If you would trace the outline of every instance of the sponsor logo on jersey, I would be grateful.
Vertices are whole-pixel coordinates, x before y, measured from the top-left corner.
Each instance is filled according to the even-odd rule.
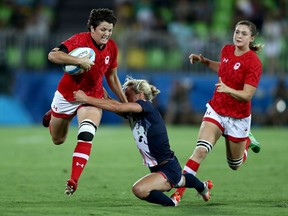
[[[105,59],[105,64],[108,64],[110,59],[110,56],[106,56]]]
[[[234,65],[234,70],[240,69],[239,68],[241,64],[238,62]]]

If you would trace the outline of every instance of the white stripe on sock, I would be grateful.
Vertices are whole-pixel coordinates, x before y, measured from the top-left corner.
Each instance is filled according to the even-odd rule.
[[[89,157],[87,154],[79,153],[75,152],[77,153],[73,153],[73,157],[77,157],[85,159],[88,161]]]
[[[193,174],[195,177],[196,173],[196,172],[187,166],[185,166],[184,169],[187,173]]]

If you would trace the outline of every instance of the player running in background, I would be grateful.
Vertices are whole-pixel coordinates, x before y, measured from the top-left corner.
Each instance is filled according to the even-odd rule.
[[[81,102],[93,105],[105,110],[118,113],[129,113],[129,122],[138,148],[143,159],[143,163],[149,168],[151,173],[141,178],[133,185],[132,190],[135,196],[141,199],[149,202],[166,206],[178,206],[179,197],[175,197],[171,198],[163,193],[177,187],[182,187],[195,188],[205,201],[210,200],[210,190],[213,186],[211,181],[202,182],[192,174],[188,173],[182,174],[182,169],[174,153],[170,148],[167,130],[163,120],[157,108],[152,104],[152,100],[161,92],[154,86],[149,84],[146,80],[127,78],[123,86],[128,103],[123,103],[110,99],[100,99],[87,96],[83,91],[79,90],[75,93],[75,100]]]
[[[260,80],[262,72],[262,63],[255,52],[260,51],[262,47],[260,44],[256,45],[253,43],[257,34],[256,26],[250,21],[244,20],[238,22],[235,27],[233,38],[233,45],[225,45],[222,50],[220,62],[210,60],[201,55],[191,54],[189,57],[191,64],[198,61],[206,65],[212,70],[218,73],[219,80],[217,84],[212,98],[206,105],[207,109],[202,122],[198,135],[198,139],[195,150],[192,155],[188,160],[184,168],[183,173],[189,173],[196,175],[201,163],[212,149],[221,136],[225,137],[227,163],[232,170],[237,170],[246,159],[249,145],[254,152],[259,152],[260,146],[250,132],[250,138],[249,134],[251,122],[251,101]],[[179,188],[172,196],[183,196],[185,188]]]
[[[75,102],[73,92],[79,89],[81,89],[88,95],[98,98],[102,98],[104,93],[102,81],[104,75],[110,88],[123,103],[127,101],[117,74],[117,59],[118,49],[116,43],[111,38],[112,32],[117,20],[112,11],[108,9],[92,9],[87,24],[88,31],[76,34],[63,42],[49,53],[48,58],[52,62],[56,64],[78,65],[85,71],[81,74],[77,75],[69,75],[65,73],[59,83],[52,102],[50,110],[43,116],[43,125],[49,128],[53,143],[57,145],[64,143],[68,134],[69,125],[76,114],[78,118],[78,132],[77,143],[72,158],[72,167],[70,179],[68,179],[65,190],[65,194],[72,195],[77,188],[78,181],[89,158],[92,146],[92,141],[101,121],[102,113],[102,109],[89,105],[85,105]],[[78,47],[89,47],[93,49],[96,55],[95,63],[89,60],[89,56],[83,58],[79,58],[68,55],[69,52]]]

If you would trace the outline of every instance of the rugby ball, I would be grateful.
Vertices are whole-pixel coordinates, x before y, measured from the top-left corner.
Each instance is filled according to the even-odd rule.
[[[81,58],[86,56],[89,55],[89,59],[94,62],[95,60],[95,54],[94,50],[88,47],[80,47],[75,49],[70,52],[69,51],[69,55],[76,56],[74,57],[79,57]],[[83,72],[81,68],[79,66],[75,65],[63,65],[63,71],[71,75],[75,75],[79,74]]]

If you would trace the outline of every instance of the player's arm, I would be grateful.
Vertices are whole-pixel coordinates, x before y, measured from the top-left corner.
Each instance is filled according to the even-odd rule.
[[[241,101],[243,101],[247,102],[251,101],[254,94],[256,90],[256,87],[253,86],[248,84],[245,84],[243,90],[236,90],[232,88],[229,87],[222,82],[221,77],[219,77],[219,81],[216,85],[218,93],[219,92],[221,92],[226,93],[235,98]]]
[[[220,67],[220,62],[213,61],[207,58],[205,58],[202,54],[196,55],[198,54],[190,54],[189,59],[190,59],[190,63],[193,64],[196,62],[202,62],[200,63],[204,64],[209,67],[209,69],[218,73],[219,65]]]
[[[90,69],[93,64],[94,66],[94,62],[90,61],[89,56],[86,56],[82,58],[72,56],[68,54],[68,50],[63,44],[51,50],[48,55],[48,60],[52,62],[53,63],[58,64],[75,65],[79,66],[85,70],[86,71]]]
[[[113,93],[123,102],[127,102],[126,96],[125,95],[122,89],[122,87],[117,74],[117,68],[115,68],[106,73],[105,77],[108,84]]]
[[[112,99],[101,99],[88,96],[81,90],[77,90],[79,91],[74,92],[74,97],[76,101],[83,103],[89,104],[95,106],[104,110],[106,110],[117,113],[124,113],[131,112],[138,113],[142,112],[143,109],[142,108],[138,103],[130,103],[132,102],[122,103]]]
[[[103,86],[104,94],[104,99],[109,99],[114,100],[112,98],[108,93],[104,87]],[[115,112],[116,114],[122,117],[127,118],[127,113],[119,113]]]

